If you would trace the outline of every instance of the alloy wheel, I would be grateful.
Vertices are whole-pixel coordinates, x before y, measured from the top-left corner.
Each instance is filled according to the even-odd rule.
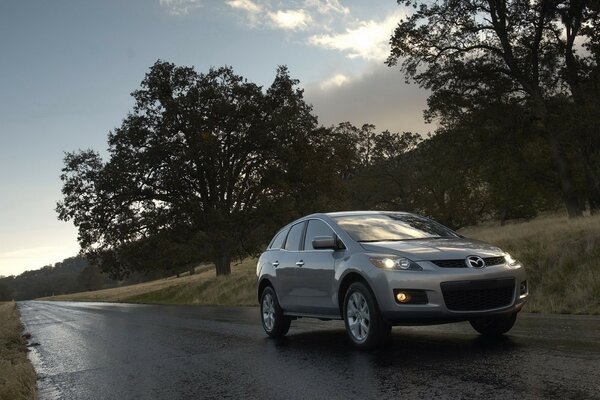
[[[368,337],[371,321],[369,309],[367,301],[363,295],[359,292],[354,292],[350,297],[347,304],[346,315],[348,326],[353,337],[356,341],[360,342],[364,341]]]
[[[273,296],[268,292],[263,298],[262,306],[262,310],[263,322],[267,330],[270,331],[273,329],[275,321],[275,312]]]

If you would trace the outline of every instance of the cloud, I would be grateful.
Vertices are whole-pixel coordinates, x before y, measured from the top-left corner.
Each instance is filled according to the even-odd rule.
[[[193,9],[201,6],[200,0],[160,0],[160,5],[168,9],[169,14],[177,16],[188,15],[189,11]]]
[[[378,131],[388,130],[398,132],[409,131],[422,134],[435,130],[436,126],[432,124],[425,124],[423,118],[423,110],[427,107],[426,100],[428,92],[415,85],[409,85],[405,83],[403,75],[396,69],[379,64],[371,64],[363,75],[350,76],[339,73],[324,82],[316,82],[305,86],[305,97],[308,102],[313,104],[315,113],[319,118],[320,123],[326,125],[335,125],[341,122],[348,121],[356,125],[361,125],[365,123],[372,123],[376,125]],[[338,85],[324,85],[328,81],[336,82],[342,82]],[[339,75],[343,76],[347,79],[334,79]]]
[[[240,9],[250,13],[257,13],[261,11],[262,7],[258,4],[250,0],[229,0],[225,2],[229,6],[233,8]]]
[[[333,12],[335,13],[346,14],[346,15],[350,13],[350,8],[342,6],[338,0],[305,0],[304,4],[306,8],[313,8],[318,12],[322,14],[327,14]]]
[[[330,78],[324,81],[320,84],[320,88],[324,90],[326,90],[332,88],[341,86],[346,83],[351,79],[347,76],[343,74],[339,73],[337,73]]]
[[[282,29],[291,30],[299,30],[304,29],[308,27],[312,21],[311,17],[305,10],[299,9],[301,10],[281,10],[274,12],[269,12],[268,15],[275,27]]]
[[[309,44],[328,49],[341,51],[346,53],[350,59],[361,58],[374,61],[381,61],[385,60],[389,52],[389,40],[395,28],[402,16],[400,13],[395,13],[380,21],[369,20],[355,22],[355,27],[347,28],[344,32],[331,34],[323,34],[310,36],[308,40]]]
[[[259,27],[292,31],[306,31],[310,29],[313,33],[320,32],[329,32],[332,25],[339,21],[349,19],[350,9],[342,5],[339,0],[290,0],[286,2],[275,2],[271,0],[226,0],[225,4],[236,11],[242,11],[241,15],[242,19],[247,26],[253,28]]]

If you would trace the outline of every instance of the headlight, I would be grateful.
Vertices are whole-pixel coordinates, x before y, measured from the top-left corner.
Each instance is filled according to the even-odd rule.
[[[509,253],[506,253],[504,256],[506,263],[510,266],[514,266],[518,264],[518,261],[512,257]]]
[[[403,257],[390,256],[388,257],[370,257],[369,260],[373,265],[379,268],[393,270],[406,270],[421,271],[424,269],[413,261]]]

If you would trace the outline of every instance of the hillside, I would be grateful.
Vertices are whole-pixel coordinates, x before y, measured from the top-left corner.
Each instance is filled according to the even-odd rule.
[[[570,220],[563,216],[547,216],[523,223],[508,224],[504,226],[485,226],[473,227],[461,230],[461,234],[499,245],[525,264],[529,277],[531,294],[526,310],[534,312],[589,314],[600,314],[600,216],[589,217]]]
[[[493,225],[472,227],[461,230],[464,235],[499,245],[525,264],[529,275],[531,295],[525,311],[537,312],[592,314],[600,314],[600,216],[571,220],[561,216],[546,216],[527,222],[508,224],[503,226]],[[231,277],[215,277],[212,269],[192,276],[177,278],[169,278],[141,284],[98,291],[50,297],[53,300],[73,300],[181,304],[250,305],[256,305],[255,292],[255,259],[247,259],[243,263],[233,266]]]
[[[256,259],[249,258],[240,263],[232,264],[232,275],[225,277],[215,277],[214,268],[206,268],[191,276],[171,277],[138,284],[107,289],[56,296],[46,297],[45,300],[107,301],[116,302],[150,303],[171,304],[188,304],[205,305],[209,304],[230,305],[256,305],[255,293],[256,269]]]

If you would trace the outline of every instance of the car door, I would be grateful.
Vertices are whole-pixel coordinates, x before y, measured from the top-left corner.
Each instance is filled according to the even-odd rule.
[[[278,264],[276,268],[277,292],[278,298],[280,305],[284,311],[298,311],[297,284],[297,276],[296,272],[298,268],[296,264],[299,258],[301,243],[303,239],[306,222],[304,221],[292,226],[289,231],[284,244],[282,248],[279,252],[279,258],[274,261]]]
[[[312,245],[313,239],[317,236],[335,236],[334,231],[323,221],[319,219],[310,219],[306,228],[303,243],[301,250],[298,254],[296,276],[295,300],[303,312],[312,314],[333,315],[340,313],[336,308],[332,291],[334,276],[335,258],[336,252],[332,249],[314,249]]]

